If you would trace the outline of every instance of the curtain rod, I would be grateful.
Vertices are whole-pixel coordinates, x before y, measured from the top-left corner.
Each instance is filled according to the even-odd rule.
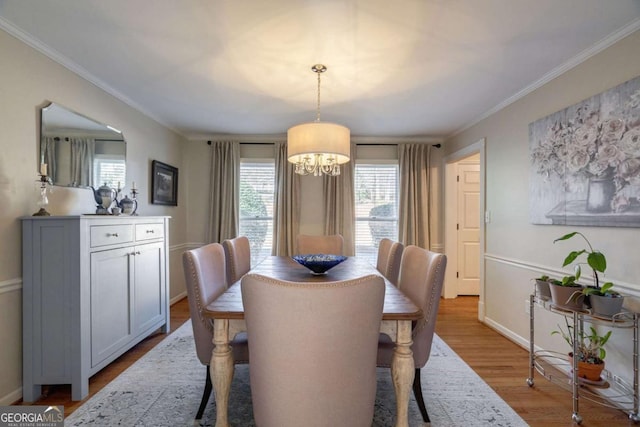
[[[356,143],[357,146],[396,146],[400,144],[366,144]],[[439,143],[431,145],[436,148],[441,148],[442,145]],[[263,143],[256,143],[258,142],[250,143],[248,142],[243,144],[262,144]],[[208,139],[207,143],[208,145],[212,145],[212,141]],[[243,142],[239,142],[242,144],[244,143]]]
[[[360,146],[395,146],[400,145],[405,143],[393,144],[358,144],[358,143],[355,145]],[[435,144],[430,145],[436,148],[441,148],[442,145],[439,143]]]
[[[110,142],[124,142],[124,140],[118,139],[109,139],[95,138],[95,141]],[[62,139],[59,137],[54,137],[54,141],[59,141]],[[64,137],[65,142],[70,140],[69,137]]]

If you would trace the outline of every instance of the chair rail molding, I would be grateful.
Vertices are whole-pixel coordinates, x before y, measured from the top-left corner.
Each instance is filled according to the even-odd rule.
[[[495,254],[485,253],[484,260],[488,262],[492,262],[506,265],[530,271],[535,273],[532,277],[544,274],[553,277],[560,278],[570,273],[570,271],[556,268],[551,268],[547,266],[513,258],[505,257]],[[615,289],[624,294],[636,297],[640,297],[640,289],[638,285],[626,282],[607,276],[607,280],[613,282],[615,285]],[[588,284],[581,281],[579,282],[583,284]]]

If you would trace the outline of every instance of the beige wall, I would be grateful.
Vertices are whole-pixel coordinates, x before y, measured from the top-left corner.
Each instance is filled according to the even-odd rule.
[[[184,173],[181,148],[183,141],[181,137],[69,71],[5,32],[0,30],[0,165],[0,239],[2,243],[0,257],[0,405],[10,404],[21,397],[22,348],[21,325],[21,291],[22,287],[21,254],[21,228],[19,217],[36,212],[37,188],[35,183],[37,170],[37,142],[38,108],[46,101],[53,101],[121,130],[127,140],[127,184],[135,180],[141,191],[139,212],[143,215],[168,215],[172,217],[170,238],[171,252],[171,297],[184,293],[184,282],[179,261],[186,234],[186,181],[180,181],[179,207],[164,207],[149,204],[150,166],[151,160],[156,159],[176,166]],[[50,197],[50,211],[54,214],[77,214],[94,212],[95,204],[89,190],[55,187]]]
[[[579,249],[578,242],[551,243],[556,238],[575,229],[585,233],[593,244],[606,255],[608,260],[607,279],[615,282],[621,291],[636,294],[640,293],[640,265],[637,261],[637,251],[640,232],[637,228],[575,227],[529,224],[529,150],[528,127],[531,122],[558,111],[640,75],[640,32],[636,32],[512,104],[445,142],[447,156],[486,137],[486,210],[491,211],[492,221],[486,225],[485,290],[486,321],[493,326],[520,343],[528,342],[529,325],[524,302],[533,289],[531,279],[543,272],[553,276],[563,275],[562,262],[570,250]],[[629,331],[616,330],[614,337],[615,346],[608,355],[608,368],[628,380],[632,380],[629,343],[631,339]],[[550,337],[548,331],[561,320],[542,313],[544,328],[540,328],[535,341],[563,349],[562,343]]]

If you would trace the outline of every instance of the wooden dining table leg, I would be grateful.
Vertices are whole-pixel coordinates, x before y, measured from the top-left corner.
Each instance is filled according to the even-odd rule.
[[[396,345],[392,361],[391,371],[397,402],[397,410],[396,427],[408,427],[408,412],[409,400],[415,373],[413,354],[411,349],[412,339],[411,320],[406,321],[398,321],[396,340]]]
[[[210,370],[212,383],[214,390],[216,405],[216,427],[229,427],[228,416],[228,406],[231,382],[234,374],[234,363],[232,350],[230,345],[229,332],[229,320],[225,319],[216,319],[214,322],[214,333],[213,340],[214,346],[210,363]]]

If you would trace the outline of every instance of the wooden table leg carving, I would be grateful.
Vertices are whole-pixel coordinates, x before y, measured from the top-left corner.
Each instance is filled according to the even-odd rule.
[[[392,361],[391,371],[397,402],[397,412],[396,427],[408,427],[408,407],[415,371],[413,356],[411,348],[412,342],[411,325],[411,321],[398,321],[398,326],[396,344]]]
[[[228,416],[228,406],[231,382],[234,374],[234,363],[232,350],[230,345],[229,332],[229,321],[225,319],[216,319],[214,322],[214,333],[213,342],[215,346],[213,350],[210,365],[210,373],[215,395],[216,407],[216,427],[229,427]]]

